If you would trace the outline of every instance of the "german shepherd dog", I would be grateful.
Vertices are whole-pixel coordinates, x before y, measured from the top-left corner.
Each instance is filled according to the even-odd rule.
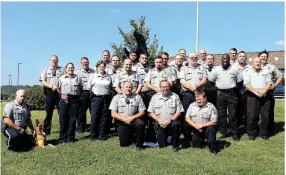
[[[36,118],[36,125],[35,136],[34,134],[36,144],[38,147],[43,148],[46,146],[46,135],[44,131],[44,126],[43,122],[39,122]],[[54,145],[48,144],[48,146],[55,147]]]

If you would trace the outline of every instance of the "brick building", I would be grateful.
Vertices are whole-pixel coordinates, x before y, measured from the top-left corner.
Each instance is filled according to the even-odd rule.
[[[282,70],[285,70],[285,59],[284,50],[279,50],[281,51],[268,51],[269,53],[269,58],[268,62],[273,64],[277,67]],[[260,52],[246,52],[247,54],[247,63],[250,64],[251,64],[254,57],[258,56],[258,53]],[[215,58],[215,65],[220,65],[221,63],[221,58],[222,54],[213,54]],[[175,56],[172,57],[171,56],[169,61],[171,61],[175,59]]]

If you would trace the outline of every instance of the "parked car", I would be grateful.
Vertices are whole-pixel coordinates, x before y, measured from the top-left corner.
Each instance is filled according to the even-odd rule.
[[[9,96],[5,94],[1,94],[1,100],[8,100]]]

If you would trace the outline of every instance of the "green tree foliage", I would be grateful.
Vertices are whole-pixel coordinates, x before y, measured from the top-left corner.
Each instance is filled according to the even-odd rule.
[[[114,44],[116,43],[111,43],[114,53],[114,55],[117,55],[123,60],[128,57],[128,56],[124,50],[124,46],[127,50],[135,49],[140,50],[140,48],[144,47],[144,45],[148,48],[149,58],[149,62],[152,66],[154,63],[154,58],[163,52],[163,48],[162,46],[159,50],[159,42],[157,37],[155,33],[152,42],[150,39],[150,28],[146,27],[145,21],[145,17],[141,16],[138,20],[130,20],[130,25],[132,28],[132,30],[126,33],[122,30],[122,28],[118,26],[119,32],[122,37],[123,37],[123,42],[118,45]],[[144,36],[143,38],[140,36]],[[138,42],[138,38],[139,36],[139,40]]]
[[[4,94],[9,96],[9,99],[13,99],[15,96],[15,94],[17,90],[17,86],[14,86],[5,85],[1,86],[1,94]],[[25,85],[26,86],[20,85],[19,85],[18,89],[24,89],[31,88],[31,86]]]

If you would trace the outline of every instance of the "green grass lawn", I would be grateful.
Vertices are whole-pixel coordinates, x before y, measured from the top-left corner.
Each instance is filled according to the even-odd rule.
[[[162,175],[169,174],[198,174],[202,175],[209,174],[213,175],[216,174],[224,175],[235,174],[268,174],[275,175],[284,174],[284,100],[276,101],[275,120],[280,131],[274,136],[267,141],[260,139],[253,141],[249,141],[247,136],[244,134],[240,141],[235,142],[230,138],[225,139],[225,142],[218,142],[222,150],[213,156],[207,149],[195,149],[193,148],[183,149],[178,152],[173,152],[170,146],[164,149],[150,148],[140,151],[136,151],[135,147],[125,148],[120,148],[118,136],[112,137],[106,141],[97,141],[93,142],[89,141],[87,137],[89,133],[85,133],[81,135],[76,135],[77,142],[69,144],[56,145],[56,148],[47,147],[43,149],[36,148],[28,152],[15,152],[7,151],[5,145],[5,137],[1,133],[1,173],[6,175],[11,174],[16,175],[21,174],[25,175],[38,174],[49,174],[53,175],[74,174],[80,175],[89,174],[158,174]],[[59,125],[58,116],[55,111],[53,121],[53,127],[52,134],[46,138],[48,141],[54,143],[58,138]],[[32,114],[33,123],[36,119],[43,120],[45,116],[45,111],[33,111]],[[2,105],[1,116],[3,109],[3,103]]]

